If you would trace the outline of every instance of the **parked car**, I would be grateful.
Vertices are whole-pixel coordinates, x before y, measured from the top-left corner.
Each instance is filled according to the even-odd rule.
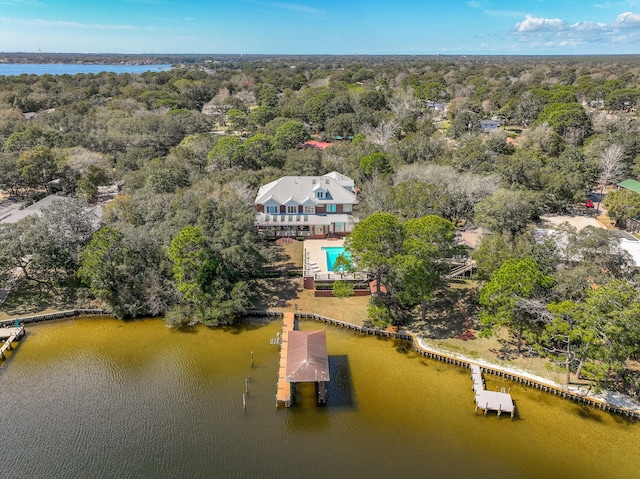
[[[594,208],[594,204],[592,200],[591,199],[587,199],[585,203],[585,206],[588,208]]]

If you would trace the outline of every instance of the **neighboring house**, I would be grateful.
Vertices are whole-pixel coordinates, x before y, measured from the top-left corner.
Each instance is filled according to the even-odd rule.
[[[634,192],[640,194],[640,182],[636,180],[632,179],[627,179],[617,184],[618,189],[626,189]]]
[[[500,122],[499,121],[491,120],[480,120],[480,126],[483,132],[489,132],[496,131],[498,130],[500,126]]]
[[[322,176],[286,176],[262,186],[259,190],[255,202],[257,211],[256,224],[264,235],[271,238],[290,237],[299,237],[322,238],[330,236],[345,236],[349,234],[358,220],[352,215],[354,207],[358,203],[354,180],[337,172],[333,172]]]
[[[69,201],[69,198],[54,195],[50,195],[27,207],[22,209],[20,204],[15,204],[1,210],[0,211],[0,223],[15,223],[27,217],[35,214],[40,215],[42,214],[42,210],[50,206],[54,202],[63,201],[61,202]]]
[[[609,234],[618,238],[618,245],[619,249],[629,254],[633,264],[636,267],[640,267],[640,240],[625,231],[617,230],[606,230]],[[568,240],[567,233],[561,230],[539,229],[533,230],[533,236],[536,243],[541,243],[550,238],[556,245],[562,249],[566,248]],[[579,256],[575,256],[568,259],[575,262],[579,262],[584,259]]]
[[[443,103],[440,103],[432,101],[427,101],[422,103],[423,107],[436,112],[440,114],[440,118],[442,119],[446,119],[446,114],[448,109],[448,105]]]
[[[323,150],[331,146],[333,144],[329,142],[323,142],[315,140],[310,140],[308,141],[307,141],[300,146],[303,148],[313,148],[321,150]]]

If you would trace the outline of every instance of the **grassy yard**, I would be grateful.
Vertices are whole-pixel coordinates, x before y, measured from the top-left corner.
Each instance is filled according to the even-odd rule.
[[[13,318],[24,316],[72,309],[80,307],[86,308],[99,307],[88,304],[79,304],[76,298],[76,294],[78,290],[78,285],[73,283],[58,285],[43,284],[23,280],[16,285],[5,301],[0,307],[0,320]]]

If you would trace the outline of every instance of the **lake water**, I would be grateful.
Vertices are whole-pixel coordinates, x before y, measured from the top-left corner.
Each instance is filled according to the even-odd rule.
[[[237,327],[218,329],[196,327],[184,332],[167,329],[159,319],[125,322],[104,318],[80,318],[27,326],[27,334],[7,361],[0,364],[0,416],[2,420],[2,477],[19,478],[279,478],[286,477],[325,478],[640,478],[640,424],[490,376],[486,377],[488,388],[511,387],[519,413],[515,421],[506,416],[474,414],[472,385],[468,370],[423,358],[402,342],[361,335],[312,322],[301,322],[302,329],[326,329],[331,375],[328,407],[316,407],[313,387],[301,387],[296,407],[276,410],[275,403],[279,348],[268,343],[280,329],[280,321],[249,322]],[[246,412],[241,408],[246,379],[250,377]],[[256,367],[249,363],[252,351]]]
[[[95,74],[102,72],[125,73],[143,73],[147,71],[166,71],[171,69],[171,65],[167,64],[151,65],[132,65],[124,64],[110,65],[88,64],[8,64],[0,63],[0,76],[15,76],[23,74],[44,75],[44,74],[59,75],[68,74],[72,75],[80,73],[86,74],[90,73]]]

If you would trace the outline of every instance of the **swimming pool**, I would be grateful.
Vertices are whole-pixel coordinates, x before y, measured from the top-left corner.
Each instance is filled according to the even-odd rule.
[[[350,260],[351,258],[349,252],[346,251],[344,247],[340,246],[341,247],[321,247],[326,252],[327,270],[329,272],[333,272],[334,264],[336,260],[339,255],[343,254]]]

